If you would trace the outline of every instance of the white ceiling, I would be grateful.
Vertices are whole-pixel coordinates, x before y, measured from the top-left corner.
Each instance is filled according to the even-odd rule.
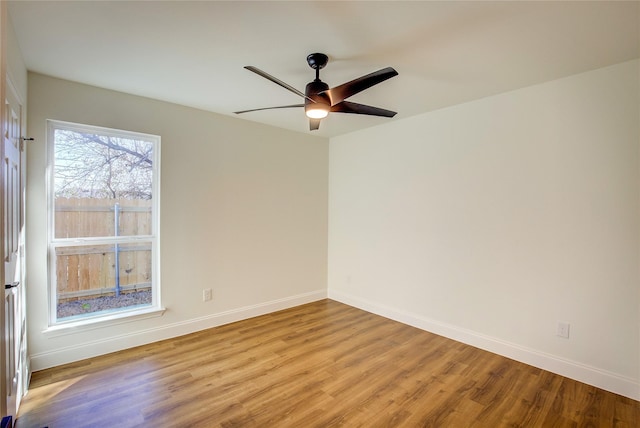
[[[323,52],[331,59],[320,78],[332,87],[386,66],[393,66],[400,74],[349,99],[399,112],[394,119],[335,113],[324,119],[316,135],[331,137],[440,108],[640,57],[640,1],[565,2],[351,1],[248,2],[126,1],[9,1],[8,9],[27,68],[39,73],[175,103],[306,133],[310,132],[302,109],[281,109],[234,115],[235,110],[302,103],[303,99],[242,67],[252,64],[302,91],[315,74],[305,61],[308,53]]]

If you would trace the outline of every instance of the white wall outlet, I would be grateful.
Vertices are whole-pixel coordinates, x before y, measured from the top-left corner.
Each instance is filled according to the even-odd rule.
[[[566,322],[558,322],[557,327],[557,336],[564,338],[569,338],[570,326],[570,324]]]
[[[211,301],[212,299],[212,289],[204,289],[203,292],[203,301]]]

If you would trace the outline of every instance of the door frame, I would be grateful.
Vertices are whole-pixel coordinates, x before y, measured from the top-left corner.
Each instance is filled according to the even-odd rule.
[[[7,12],[6,2],[0,0],[0,118],[4,118],[6,109],[5,105],[6,91],[5,83],[7,74],[6,67]],[[0,417],[7,415],[7,395],[5,379],[6,379],[6,347],[4,337],[0,342],[0,380]],[[0,195],[3,199],[4,185],[4,162],[0,162]],[[4,333],[5,327],[5,316],[4,303],[0,307],[0,331]],[[0,204],[0,224],[4,224],[4,204]],[[5,131],[4,120],[0,120],[0,135],[3,135]],[[4,144],[0,144],[0,159],[4,159]],[[4,261],[4,246],[0,244],[0,259]],[[0,263],[0,277],[4,279],[4,263]]]

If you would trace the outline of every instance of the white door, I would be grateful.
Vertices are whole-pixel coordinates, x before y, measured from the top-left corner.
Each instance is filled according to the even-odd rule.
[[[4,212],[4,258],[5,286],[4,303],[5,307],[4,336],[6,353],[5,364],[5,375],[7,414],[15,417],[22,393],[26,387],[23,383],[26,379],[26,333],[24,285],[22,281],[23,274],[24,240],[23,232],[24,218],[23,202],[22,198],[24,185],[22,170],[22,160],[21,120],[22,108],[10,81],[7,81],[6,92],[3,142],[4,146],[3,170],[4,174],[3,204]]]

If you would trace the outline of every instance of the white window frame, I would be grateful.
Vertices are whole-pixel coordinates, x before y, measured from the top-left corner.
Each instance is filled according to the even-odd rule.
[[[47,217],[48,275],[48,293],[49,325],[46,332],[55,332],[63,329],[76,330],[85,326],[93,326],[98,323],[118,324],[124,321],[145,318],[162,315],[165,309],[161,306],[160,265],[160,161],[161,136],[155,135],[55,120],[47,120],[47,134],[46,138],[47,150]],[[152,183],[152,202],[151,235],[142,235],[123,237],[99,237],[55,238],[55,209],[54,178],[55,146],[54,137],[56,128],[84,133],[103,134],[118,137],[148,141],[153,144]],[[89,314],[81,318],[69,320],[57,320],[56,262],[56,248],[67,246],[112,244],[116,242],[123,244],[143,241],[151,243],[152,279],[151,277],[152,297],[151,305],[138,308],[123,309],[107,313]]]

